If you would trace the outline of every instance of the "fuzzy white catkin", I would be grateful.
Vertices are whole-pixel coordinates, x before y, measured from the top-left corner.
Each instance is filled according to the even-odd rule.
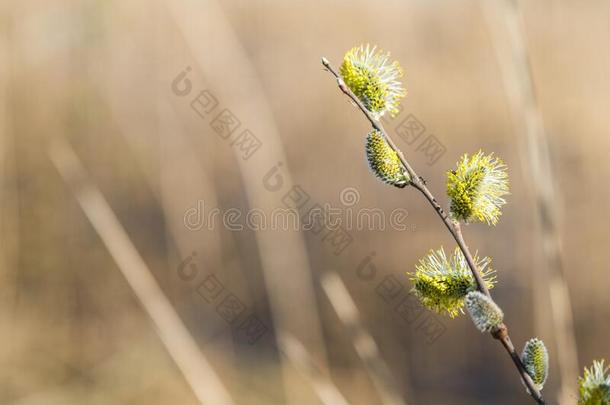
[[[491,298],[484,294],[478,291],[472,291],[467,294],[465,300],[465,305],[476,327],[482,332],[491,332],[502,324],[503,320],[503,312]]]

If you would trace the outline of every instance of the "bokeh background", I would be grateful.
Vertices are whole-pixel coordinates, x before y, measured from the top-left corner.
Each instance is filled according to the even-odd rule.
[[[608,147],[610,68],[608,49],[610,5],[607,1],[361,1],[181,0],[177,1],[11,0],[0,3],[0,404],[521,404],[530,402],[510,360],[498,343],[474,329],[467,315],[453,320],[421,309],[407,294],[411,287],[406,274],[430,248],[455,246],[439,219],[416,190],[390,188],[369,175],[362,144],[370,126],[319,63],[324,55],[337,67],[345,51],[361,43],[379,44],[403,65],[408,93],[401,113],[384,124],[444,206],[444,175],[464,152],[493,151],[509,165],[512,193],[497,227],[472,224],[463,228],[470,248],[492,257],[499,281],[492,294],[503,308],[517,350],[533,335],[542,338],[550,349],[551,374],[543,392],[549,403],[575,404],[576,375],[595,358],[607,358],[610,309],[606,212],[610,204]],[[357,209],[406,210],[406,229],[349,229],[342,244],[322,231],[231,230],[219,223],[202,227],[200,202],[210,209],[266,212],[292,204],[305,211],[317,203]],[[246,128],[261,144],[253,153],[239,140]],[[217,128],[214,119],[226,109],[232,114],[229,126]],[[434,138],[433,152],[421,144]]]

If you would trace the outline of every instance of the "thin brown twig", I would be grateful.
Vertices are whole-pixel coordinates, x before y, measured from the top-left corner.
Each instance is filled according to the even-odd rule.
[[[476,282],[478,290],[490,297],[491,296],[469,249],[464,240],[459,222],[455,221],[448,216],[427,187],[424,179],[416,173],[404,157],[401,151],[387,133],[382,125],[366,108],[358,98],[345,84],[341,77],[326,58],[322,58],[322,65],[336,78],[338,86],[342,92],[348,96],[370,122],[373,128],[380,132],[390,146],[397,154],[401,162],[411,179],[411,185],[422,193],[437,213],[457,243],[465,257]],[[492,335],[495,339],[499,340],[513,361],[531,397],[540,405],[545,405],[545,401],[526,370],[510,339],[507,326],[503,323]]]

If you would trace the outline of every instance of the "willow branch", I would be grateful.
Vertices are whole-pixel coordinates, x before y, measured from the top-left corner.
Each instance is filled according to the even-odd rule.
[[[382,124],[372,115],[358,98],[345,84],[341,77],[326,58],[322,58],[322,65],[335,77],[339,88],[361,111],[371,124],[373,128],[380,132],[389,145],[397,154],[400,161],[411,178],[411,185],[423,194],[443,222],[464,255],[477,285],[477,289],[484,294],[491,297],[487,287],[469,249],[464,240],[459,222],[454,220],[448,216],[427,187],[426,182],[412,167],[405,158],[402,152],[385,130]],[[492,335],[495,339],[499,340],[513,361],[531,397],[540,405],[546,404],[540,392],[536,387],[526,370],[510,339],[507,326],[503,323]]]

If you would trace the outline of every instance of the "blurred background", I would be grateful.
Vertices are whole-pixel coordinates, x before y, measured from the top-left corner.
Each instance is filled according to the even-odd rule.
[[[0,3],[0,404],[531,404],[508,356],[497,342],[477,332],[467,315],[452,319],[422,309],[410,294],[409,270],[432,248],[454,249],[454,242],[425,199],[414,190],[388,187],[371,176],[364,157],[364,138],[371,127],[319,63],[323,55],[337,68],[346,50],[362,43],[378,44],[403,65],[408,95],[398,116],[383,120],[386,128],[444,207],[445,174],[464,152],[494,151],[508,164],[512,191],[497,227],[475,224],[463,227],[468,246],[493,259],[499,283],[492,293],[503,309],[517,351],[532,335],[544,339],[550,351],[551,372],[543,393],[549,404],[576,404],[576,376],[596,358],[607,358],[610,309],[606,213],[610,198],[605,180],[610,176],[608,150],[610,2],[602,1],[348,1],[184,0],[175,1],[25,0]],[[303,215],[322,206],[336,207],[344,214],[373,210],[385,214],[384,225],[282,229],[259,226],[281,207]]]

